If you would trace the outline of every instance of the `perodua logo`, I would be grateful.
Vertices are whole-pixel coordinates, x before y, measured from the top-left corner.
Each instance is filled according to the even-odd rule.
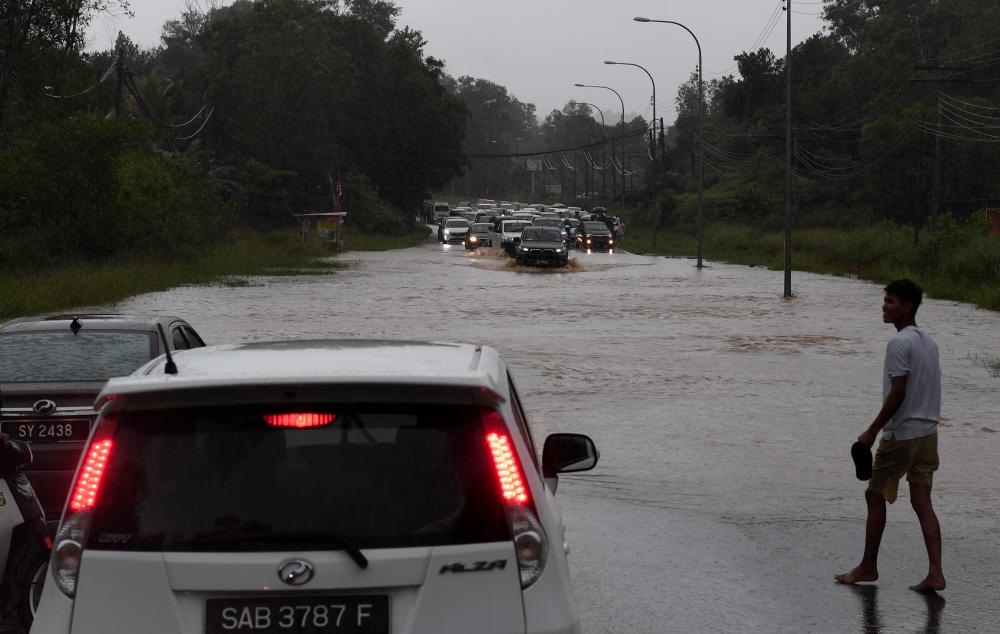
[[[300,586],[305,584],[312,579],[314,572],[312,564],[304,560],[294,559],[285,562],[280,565],[278,569],[278,575],[283,582],[289,585],[296,586]]]
[[[48,415],[54,413],[58,407],[54,401],[47,399],[37,400],[33,405],[33,411],[39,415]]]

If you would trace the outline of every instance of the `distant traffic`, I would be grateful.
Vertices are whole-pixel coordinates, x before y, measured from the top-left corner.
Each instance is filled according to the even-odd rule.
[[[600,251],[612,252],[623,245],[625,228],[621,218],[611,215],[605,207],[595,207],[588,211],[578,207],[568,207],[560,203],[553,204],[510,202],[481,198],[475,203],[464,201],[452,207],[448,202],[426,201],[423,210],[423,221],[437,225],[437,240],[444,245],[461,244],[468,250],[487,248],[501,251],[521,265],[532,266],[564,266],[568,264],[568,253],[571,248],[587,252]]]

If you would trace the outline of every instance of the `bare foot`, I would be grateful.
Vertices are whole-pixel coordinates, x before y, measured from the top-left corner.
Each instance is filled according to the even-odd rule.
[[[878,578],[877,569],[864,569],[859,566],[849,572],[841,574],[835,575],[834,579],[837,583],[846,584],[854,584],[860,582],[875,582]]]
[[[920,593],[927,593],[945,590],[946,584],[943,574],[937,573],[935,574],[930,574],[917,584],[910,586],[910,589]]]

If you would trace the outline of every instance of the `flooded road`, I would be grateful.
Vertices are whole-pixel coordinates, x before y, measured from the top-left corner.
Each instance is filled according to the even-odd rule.
[[[864,518],[863,485],[855,480],[848,447],[880,408],[882,355],[893,328],[881,323],[881,287],[861,281],[795,273],[796,300],[781,300],[781,272],[715,263],[698,272],[690,260],[615,254],[580,254],[567,270],[527,271],[509,266],[504,259],[431,243],[403,251],[342,255],[352,266],[331,276],[253,278],[246,285],[186,287],[138,297],[117,306],[118,310],[171,313],[187,318],[209,343],[324,337],[404,338],[488,343],[500,350],[516,374],[537,438],[555,430],[590,434],[603,452],[600,465],[591,474],[563,478],[558,494],[567,521],[575,588],[587,632],[994,632],[1000,617],[1000,491],[996,478],[1000,452],[1000,380],[973,361],[977,354],[1000,354],[1000,315],[949,301],[926,300],[917,320],[938,341],[944,375],[940,449],[942,465],[935,482],[935,501],[943,532],[947,592],[929,600],[906,589],[927,571],[920,531],[902,486],[899,502],[890,507],[877,588],[858,589],[834,585],[831,575],[851,569],[860,560]]]

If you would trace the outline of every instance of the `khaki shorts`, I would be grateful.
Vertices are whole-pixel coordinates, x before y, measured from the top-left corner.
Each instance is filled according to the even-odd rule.
[[[931,486],[934,472],[938,469],[939,461],[937,446],[937,433],[926,437],[904,440],[882,438],[874,457],[873,472],[867,490],[879,495],[892,504],[897,498],[899,481],[905,473],[907,482]]]

